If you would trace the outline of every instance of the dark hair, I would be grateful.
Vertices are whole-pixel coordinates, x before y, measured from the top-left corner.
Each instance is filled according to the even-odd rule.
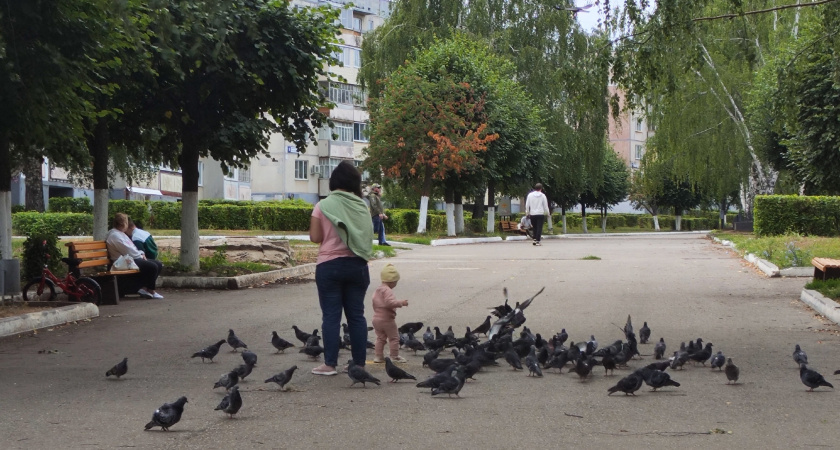
[[[535,190],[541,191],[543,189],[543,185],[540,183],[536,183],[534,187]]]
[[[345,160],[338,164],[336,168],[333,170],[329,180],[329,189],[332,191],[338,189],[344,190],[355,194],[360,197],[362,197],[361,185],[361,174],[352,162]]]

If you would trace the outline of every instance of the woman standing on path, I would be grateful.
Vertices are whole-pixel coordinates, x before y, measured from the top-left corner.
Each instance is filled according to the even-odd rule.
[[[352,358],[356,365],[365,366],[367,343],[367,322],[364,315],[364,301],[370,278],[367,262],[372,256],[372,240],[373,226],[367,206],[362,199],[361,184],[361,175],[350,161],[342,161],[332,172],[329,182],[330,194],[313,208],[310,224],[310,241],[321,244],[316,262],[316,282],[322,314],[322,331],[324,346],[324,364],[311,370],[315,375],[335,375],[338,361],[341,316],[343,311],[346,318],[351,342]]]

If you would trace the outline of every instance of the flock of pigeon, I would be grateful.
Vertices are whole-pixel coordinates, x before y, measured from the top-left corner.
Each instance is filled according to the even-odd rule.
[[[543,370],[554,370],[561,374],[564,368],[578,375],[581,382],[587,381],[597,366],[603,366],[605,377],[617,368],[628,369],[628,361],[635,357],[641,358],[638,345],[649,343],[651,332],[646,321],[639,330],[637,339],[630,315],[622,329],[625,339],[600,347],[593,334],[586,342],[567,342],[569,336],[565,329],[547,339],[525,327],[524,311],[544,289],[525,301],[512,307],[508,306],[508,293],[504,288],[505,303],[493,308],[483,323],[474,329],[467,328],[463,337],[456,337],[451,325],[444,333],[437,327],[428,326],[419,339],[415,336],[425,325],[421,322],[407,323],[399,327],[401,347],[415,352],[424,351],[423,364],[436,374],[416,384],[417,388],[429,388],[432,396],[444,394],[458,397],[467,380],[487,366],[498,366],[503,359],[514,371],[528,369],[528,376],[543,377]],[[654,344],[654,362],[635,370],[608,389],[608,395],[618,392],[633,396],[645,383],[655,391],[660,388],[681,386],[666,370],[682,370],[687,363],[701,364],[724,372],[729,383],[738,383],[741,370],[720,351],[713,353],[713,343],[704,344],[701,338],[684,343],[667,358],[664,337]],[[193,358],[212,361],[226,342],[235,351],[242,349],[241,355],[244,363],[225,374],[215,383],[213,389],[224,387],[227,394],[215,409],[233,417],[244,404],[237,384],[250,375],[257,362],[257,355],[230,329],[227,340],[221,340],[193,354]],[[180,421],[187,398],[181,397],[174,402],[164,404],[154,412],[152,419],[145,427],[146,431],[156,426],[165,431]],[[800,369],[800,379],[811,391],[819,386],[833,387],[822,375],[808,367],[808,357],[797,343],[792,357]],[[304,345],[299,351],[316,360],[323,353],[317,328],[311,335],[293,326],[296,338]],[[371,383],[380,386],[380,380],[350,360],[345,370],[353,385]],[[391,382],[418,379],[393,363],[390,358],[385,358],[385,370]],[[283,392],[297,369],[296,365],[267,379],[264,383],[276,383]],[[271,342],[279,353],[296,346],[273,331]],[[105,373],[119,378],[127,373],[127,358]],[[344,333],[339,346],[345,350],[351,342],[344,324]],[[451,349],[452,357],[440,357],[444,349]],[[518,338],[514,338],[514,332],[520,327]],[[486,339],[482,342],[478,336],[483,334]]]

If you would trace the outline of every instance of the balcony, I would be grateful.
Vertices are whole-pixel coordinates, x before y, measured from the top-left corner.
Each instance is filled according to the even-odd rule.
[[[319,140],[317,145],[318,153],[317,153],[319,157],[325,157],[345,159],[352,159],[354,156],[354,148],[352,142],[344,142],[328,140]]]

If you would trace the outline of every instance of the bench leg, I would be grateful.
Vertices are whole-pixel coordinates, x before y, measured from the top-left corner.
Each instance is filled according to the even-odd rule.
[[[115,276],[102,276],[94,278],[100,284],[102,295],[101,305],[119,305],[119,294],[117,282]]]

